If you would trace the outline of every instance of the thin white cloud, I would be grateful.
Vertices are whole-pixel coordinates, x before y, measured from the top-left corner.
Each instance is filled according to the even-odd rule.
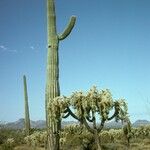
[[[30,49],[35,50],[35,47],[34,46],[30,46]]]
[[[0,45],[0,50],[4,52],[17,53],[17,50],[13,49],[9,49],[9,48],[3,45]]]
[[[0,45],[0,49],[4,51],[8,50],[7,49],[4,45]]]
[[[38,52],[38,51],[37,47],[36,47],[32,45],[29,47],[32,51],[37,52]]]

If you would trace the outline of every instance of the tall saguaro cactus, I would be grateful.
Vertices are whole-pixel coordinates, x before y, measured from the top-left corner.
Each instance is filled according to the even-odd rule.
[[[26,135],[29,135],[30,133],[30,119],[29,112],[28,99],[27,86],[26,77],[24,74],[23,78],[24,90],[24,97],[25,111],[25,129]]]
[[[77,17],[72,16],[67,27],[66,28],[61,34],[58,34],[56,28],[56,23],[55,4],[55,0],[47,0],[47,24],[48,40],[47,42],[48,44],[47,66],[47,70],[46,89],[45,101],[46,109],[46,119],[48,135],[48,150],[59,150],[59,139],[60,121],[58,116],[57,121],[58,122],[54,122],[51,118],[51,112],[47,110],[49,109],[47,107],[49,102],[53,101],[54,98],[60,95],[59,78],[59,57],[58,53],[59,41],[63,40],[64,39],[69,35],[75,24],[76,18]]]

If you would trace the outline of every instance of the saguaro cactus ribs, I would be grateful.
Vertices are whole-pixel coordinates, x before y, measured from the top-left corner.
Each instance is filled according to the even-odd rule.
[[[56,28],[56,22],[55,5],[54,0],[47,0],[47,26],[48,42],[47,40],[48,45],[47,64],[47,70],[46,89],[45,99],[46,111],[46,119],[48,135],[48,148],[46,149],[59,150],[59,137],[60,123],[60,119],[58,118],[57,122],[54,122],[51,118],[51,112],[49,112],[47,108],[49,102],[50,103],[56,97],[60,95],[59,78],[59,56],[58,52],[59,42],[60,41],[64,39],[69,35],[75,24],[76,18],[75,16],[72,16],[68,25],[64,31],[60,34],[57,33]]]

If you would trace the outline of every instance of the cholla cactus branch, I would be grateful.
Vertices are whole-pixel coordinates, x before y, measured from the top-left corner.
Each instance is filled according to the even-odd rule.
[[[99,128],[97,129],[99,134],[99,131],[100,133],[102,129],[103,129],[105,121],[107,120],[103,118],[102,118]]]
[[[87,115],[86,118],[89,122],[93,122],[94,120],[94,118],[90,119],[89,115],[88,117]]]
[[[94,129],[90,127],[85,118],[83,118],[83,122],[88,131],[92,133],[93,135],[95,130]]]
[[[70,116],[70,115],[69,111],[65,116],[62,117],[65,118],[66,118]]]
[[[115,102],[114,104],[115,110],[114,114],[106,120],[111,120],[116,117],[119,113],[119,108],[120,110],[118,102]]]
[[[79,121],[80,121],[80,118],[75,115],[68,106],[68,109],[67,109],[70,115],[75,119]]]

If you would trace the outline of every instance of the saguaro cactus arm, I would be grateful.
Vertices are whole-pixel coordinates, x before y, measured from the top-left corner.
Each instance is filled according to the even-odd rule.
[[[61,40],[65,39],[71,32],[74,26],[76,21],[76,17],[74,16],[72,16],[67,26],[64,31],[60,34],[58,35],[58,39]]]

